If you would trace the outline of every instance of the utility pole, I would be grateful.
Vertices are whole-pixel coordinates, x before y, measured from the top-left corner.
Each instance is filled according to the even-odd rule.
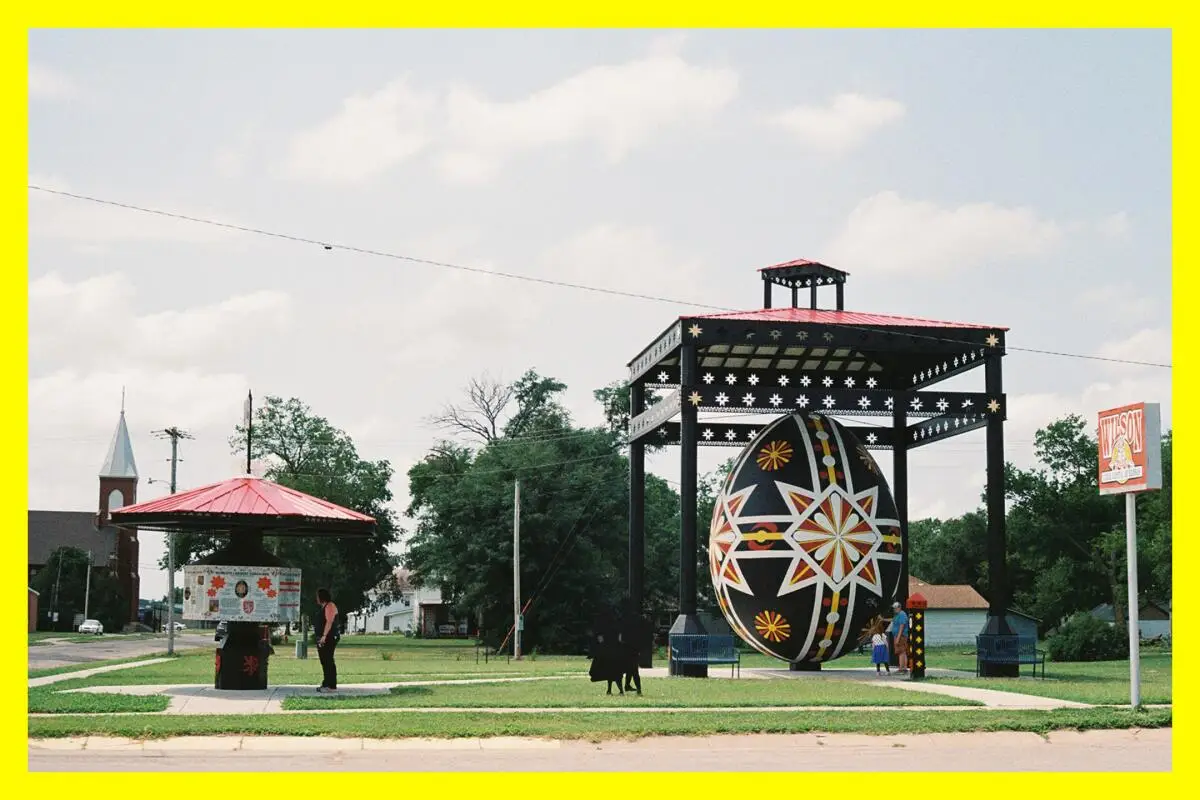
[[[514,518],[513,547],[514,593],[513,597],[514,621],[514,659],[521,660],[521,642],[522,626],[520,599],[520,560],[519,537],[520,513],[520,490],[519,480],[514,482]]]
[[[57,624],[57,617],[59,589],[61,577],[63,554],[63,550],[59,549],[58,553],[59,559],[51,606],[51,618],[53,623]]]
[[[93,559],[93,553],[89,550],[85,584],[85,597],[84,620],[88,619],[90,592],[90,577],[92,569]]]
[[[172,531],[168,531],[167,536],[168,564],[167,621],[168,645],[167,651],[168,655],[174,655],[174,640],[175,636],[173,612],[175,591],[174,580],[175,576],[174,553],[174,536]],[[177,483],[178,439],[193,439],[191,435],[174,426],[154,433],[159,438],[169,438],[171,442],[171,451],[170,494],[176,493]]]

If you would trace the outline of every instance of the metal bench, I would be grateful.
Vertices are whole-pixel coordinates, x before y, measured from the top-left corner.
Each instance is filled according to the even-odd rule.
[[[977,635],[977,672],[977,677],[982,674],[982,664],[987,663],[1032,665],[1034,677],[1037,677],[1037,668],[1040,663],[1043,680],[1045,676],[1045,651],[1038,649],[1036,639],[1017,635]]]
[[[731,677],[740,677],[740,652],[736,649],[735,638],[731,635],[687,634],[670,634],[669,639],[669,648],[670,660],[682,663],[725,664],[731,665]]]

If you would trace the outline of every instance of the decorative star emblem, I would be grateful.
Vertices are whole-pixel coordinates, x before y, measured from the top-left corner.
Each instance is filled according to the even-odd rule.
[[[916,440],[919,438],[917,429],[916,431],[915,429],[913,432],[913,439]]]
[[[693,391],[688,399],[694,406],[700,406],[702,399],[701,395],[697,392]]]
[[[730,373],[726,377],[726,381],[728,385],[735,385],[737,381],[737,375]]]
[[[964,399],[962,403],[962,408],[966,408],[970,407],[974,404],[971,399]]]
[[[858,404],[861,409],[867,409],[870,405],[870,400],[866,396],[862,396],[858,402]]]
[[[777,394],[773,394],[769,400],[772,406],[778,407],[782,402],[781,396]]]
[[[782,334],[781,330],[775,329],[770,332],[771,339],[777,340],[781,338]]]
[[[943,371],[948,371],[949,367],[948,362],[943,361],[942,367]]]
[[[872,377],[867,379],[866,384],[868,388],[873,389],[877,388],[878,382],[875,378]]]
[[[832,408],[836,402],[832,396],[828,395],[822,401],[827,408]]]
[[[823,334],[823,338],[826,342],[830,342],[834,340],[834,336],[831,332],[827,332]]]
[[[757,434],[757,430],[755,429],[750,429],[748,432],[748,439],[753,439]]]
[[[698,324],[694,324],[688,329],[690,334],[694,338],[699,337],[702,332],[702,328]]]
[[[940,374],[941,370],[941,367],[935,365],[935,367],[932,374],[936,375]]]
[[[796,332],[796,338],[801,341],[807,340],[808,336],[808,332],[801,330]]]
[[[949,403],[945,398],[941,398],[937,401],[936,406],[938,410],[944,412],[948,407]]]
[[[779,386],[787,386],[789,382],[789,377],[786,375],[780,375],[778,379]]]
[[[972,360],[974,360],[978,357],[975,351],[971,351],[971,352],[970,356]]]
[[[715,399],[718,405],[724,406],[729,402],[729,397],[724,393],[722,392],[717,395]]]
[[[665,383],[669,380],[669,376],[667,372],[663,371],[659,373],[657,377],[660,383]]]
[[[714,434],[711,428],[705,428],[702,433],[703,438],[706,440],[710,440],[713,438]]]
[[[754,394],[747,393],[743,398],[743,403],[747,406],[751,406],[754,404],[755,398]]]
[[[827,388],[833,386],[833,378],[829,376],[825,376],[822,381],[822,384]]]
[[[923,439],[926,437],[927,433],[927,429],[925,428],[921,428],[920,431],[920,438]]]
[[[959,358],[956,356],[953,361],[954,366],[957,367],[959,366]]]
[[[997,399],[992,399],[987,406],[988,410],[993,413],[997,413],[1000,408],[1000,404]]]
[[[960,426],[960,420],[957,418],[954,419],[954,424],[955,428],[961,427]]]
[[[878,439],[877,435],[874,433],[869,433],[866,437],[868,444],[875,444]]]
[[[707,384],[712,384],[715,379],[714,375],[711,373],[704,373],[702,380]]]
[[[663,438],[667,437],[668,433],[665,427],[664,428],[660,428],[658,431],[658,435]]]
[[[853,388],[855,385],[855,379],[849,376],[845,378],[844,385],[848,388]]]
[[[803,387],[808,387],[812,383],[810,376],[806,374],[801,377],[800,382]]]
[[[990,347],[996,347],[999,342],[999,337],[995,333],[991,333],[985,340],[986,344]]]
[[[749,375],[747,380],[750,385],[755,386],[759,383],[759,376],[754,374]]]
[[[920,410],[922,407],[922,401],[918,398],[914,398],[910,404],[914,410]]]
[[[801,395],[797,398],[796,403],[797,407],[804,408],[808,407],[809,400],[806,395]]]
[[[885,398],[885,405],[887,409],[891,410],[894,406],[894,397],[888,396],[890,397]]]
[[[725,437],[728,441],[733,441],[736,437],[736,432],[732,429],[728,429],[726,432]]]

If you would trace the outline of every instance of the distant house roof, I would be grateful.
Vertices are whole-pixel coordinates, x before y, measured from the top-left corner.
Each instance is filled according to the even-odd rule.
[[[920,593],[927,599],[929,609],[957,610],[962,609],[987,609],[990,605],[974,588],[968,585],[938,585],[930,584],[911,576],[909,576],[909,594]]]
[[[1171,620],[1170,607],[1151,601],[1142,604],[1139,609],[1139,619],[1143,621],[1160,620]],[[1114,609],[1110,603],[1105,603],[1094,608],[1088,613],[1092,616],[1103,621],[1110,622],[1115,621]]]
[[[74,547],[93,554],[95,566],[106,566],[108,558],[116,552],[116,529],[112,527],[98,529],[95,524],[96,515],[90,512],[28,510],[28,565],[33,566],[45,565],[54,551],[62,547]]]

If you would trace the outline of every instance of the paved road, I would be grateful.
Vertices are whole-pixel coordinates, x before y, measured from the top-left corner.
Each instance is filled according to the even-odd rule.
[[[28,669],[33,670],[79,665],[86,666],[89,662],[145,656],[166,652],[167,638],[165,634],[155,636],[151,638],[139,638],[105,634],[86,642],[56,642],[29,647]],[[176,649],[186,649],[213,645],[213,632],[189,632],[176,635]]]
[[[1171,729],[1133,731],[1054,732],[1045,738],[1032,733],[975,733],[896,736],[834,735],[747,735],[712,737],[655,737],[629,742],[593,743],[532,739],[382,740],[263,737],[197,737],[139,743],[122,740],[87,739],[30,741],[29,771],[121,771],[144,772],[201,771],[736,771],[1170,771],[1172,763]]]

